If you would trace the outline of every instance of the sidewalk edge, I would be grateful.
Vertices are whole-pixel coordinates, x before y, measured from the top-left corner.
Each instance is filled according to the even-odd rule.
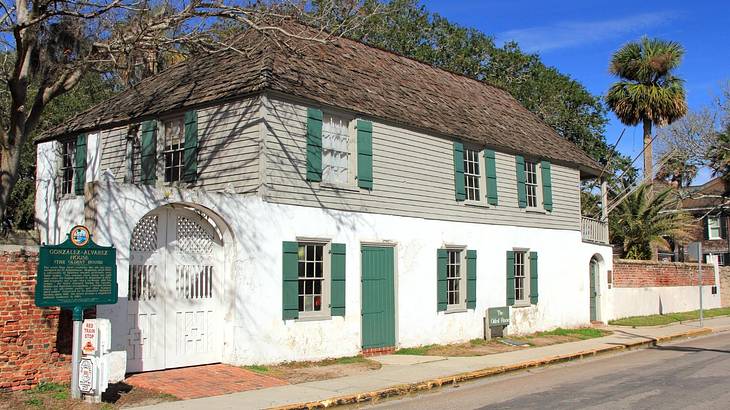
[[[360,403],[404,395],[417,392],[426,391],[443,386],[455,384],[462,382],[538,367],[586,358],[608,353],[623,351],[654,346],[658,343],[684,338],[696,337],[713,333],[711,328],[699,328],[672,335],[629,342],[621,344],[582,351],[535,360],[520,362],[511,365],[487,368],[408,384],[395,385],[382,389],[330,398],[322,400],[285,405],[271,408],[273,410],[295,410],[328,408],[343,405]]]

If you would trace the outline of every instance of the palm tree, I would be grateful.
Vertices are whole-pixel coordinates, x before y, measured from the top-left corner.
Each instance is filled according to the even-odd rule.
[[[683,81],[672,73],[679,65],[684,52],[683,46],[675,42],[643,37],[640,41],[628,43],[613,54],[608,70],[620,80],[611,86],[606,97],[606,103],[624,125],[634,126],[643,123],[644,159],[644,180],[651,181],[652,176],[652,125],[660,126],[669,124],[685,115],[687,111]]]
[[[685,153],[676,150],[668,153],[662,158],[662,164],[657,171],[655,178],[657,180],[661,180],[676,184],[677,188],[681,188],[689,186],[698,173],[698,167],[690,161],[689,156]]]
[[[692,217],[685,212],[678,209],[678,198],[674,189],[670,188],[662,191],[655,195],[649,195],[652,185],[643,183],[639,188],[626,197],[611,213],[609,219],[609,227],[613,243],[621,245],[623,249],[623,257],[631,259],[652,259],[653,248],[670,249],[667,238],[683,241],[688,239],[693,229]]]

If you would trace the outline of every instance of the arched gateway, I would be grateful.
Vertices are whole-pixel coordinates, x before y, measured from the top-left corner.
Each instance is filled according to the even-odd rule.
[[[224,252],[222,235],[215,223],[204,212],[180,205],[160,207],[145,215],[134,228],[130,245],[128,292],[128,320],[127,373],[220,362],[222,353],[222,307]]]

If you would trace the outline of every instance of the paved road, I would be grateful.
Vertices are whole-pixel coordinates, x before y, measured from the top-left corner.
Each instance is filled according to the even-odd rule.
[[[730,332],[722,334],[664,345],[656,348],[603,357],[462,384],[457,387],[449,387],[408,398],[386,401],[374,406],[365,406],[374,409],[565,409],[730,409]]]

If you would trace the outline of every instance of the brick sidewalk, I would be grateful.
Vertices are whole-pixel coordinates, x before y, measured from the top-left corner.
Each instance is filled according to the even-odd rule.
[[[285,385],[288,382],[272,377],[263,375],[238,367],[222,364],[214,364],[212,365],[198,366],[135,374],[127,378],[125,382],[133,386],[173,395],[181,399],[188,399],[215,396],[238,392]]]

